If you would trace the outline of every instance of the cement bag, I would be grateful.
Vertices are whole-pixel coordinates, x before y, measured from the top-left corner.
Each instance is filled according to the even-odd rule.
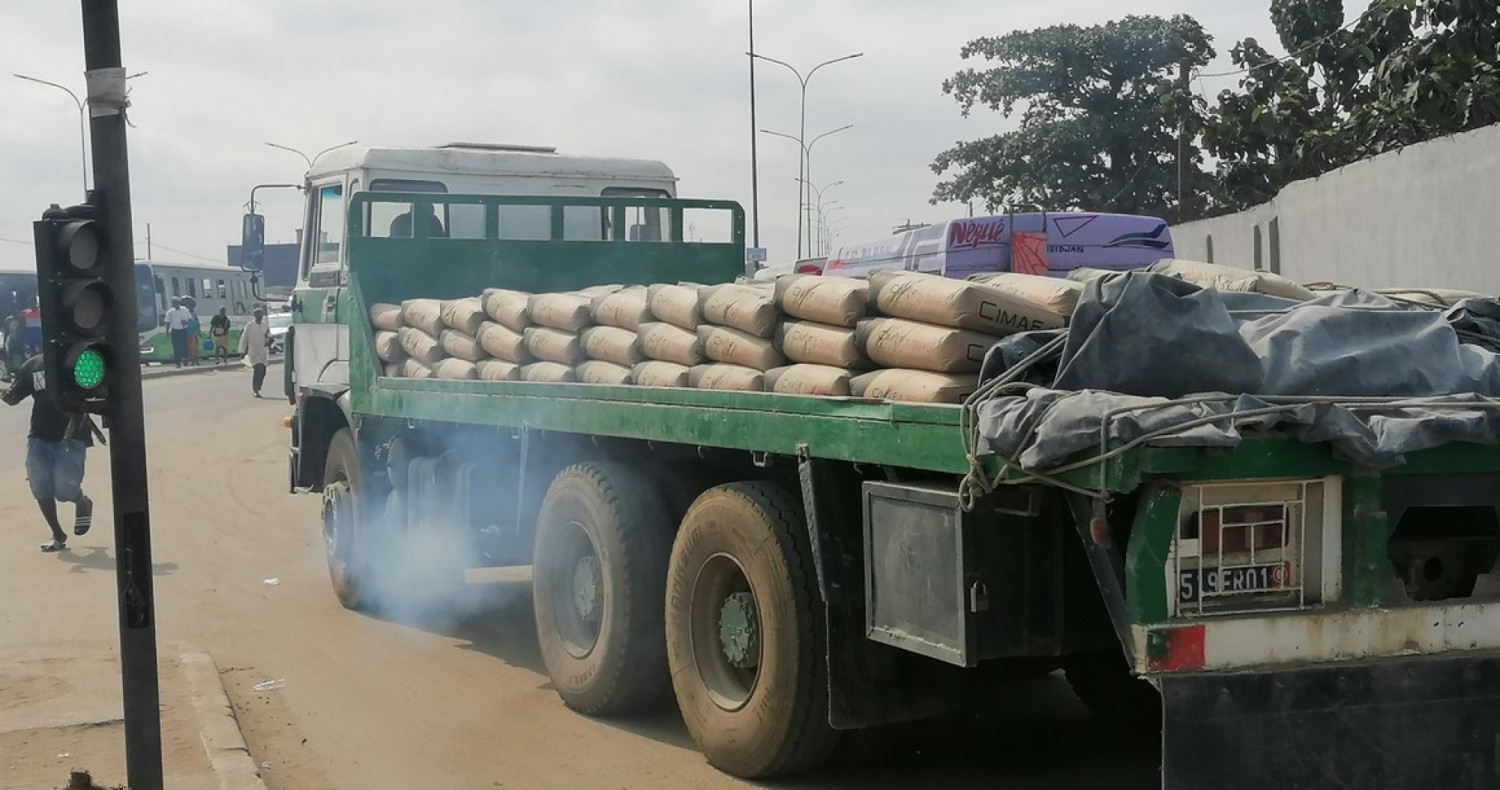
[[[531,361],[524,344],[524,337],[522,333],[496,322],[487,321],[480,328],[476,339],[484,351],[498,359],[516,363],[523,363]]]
[[[1003,336],[1024,331],[1060,328],[1066,324],[1066,317],[999,289],[973,282],[914,272],[882,271],[870,275],[870,303],[886,315],[948,327],[971,330],[995,336]]]
[[[519,332],[532,324],[528,307],[529,295],[521,292],[502,289],[486,289],[481,296],[482,304],[486,313],[492,320]]]
[[[372,325],[377,329],[391,331],[396,331],[403,325],[402,308],[398,305],[386,303],[376,303],[369,309]]]
[[[1313,291],[1283,276],[1266,272],[1250,271],[1223,265],[1175,259],[1163,259],[1149,266],[1146,271],[1174,276],[1201,286],[1221,291],[1258,293],[1302,301],[1312,300],[1316,295]]]
[[[1000,339],[971,331],[894,318],[878,318],[860,322],[856,340],[868,357],[880,366],[948,373],[974,373],[980,370],[985,354]]]
[[[486,357],[486,353],[475,337],[453,329],[445,329],[439,337],[439,341],[445,353],[450,357],[476,362]]]
[[[388,363],[400,363],[406,356],[402,348],[397,331],[376,331],[374,335],[374,346],[378,359]]]
[[[422,330],[414,327],[403,327],[398,333],[399,343],[408,356],[430,367],[445,357],[445,353],[436,338]]]
[[[1065,320],[1071,316],[1084,287],[1081,282],[1053,277],[1013,273],[995,273],[971,276],[969,280],[997,288],[1058,315]]]
[[[444,324],[449,327],[472,337],[477,334],[479,327],[488,317],[484,311],[481,299],[477,297],[467,297],[443,302],[441,315]]]
[[[637,333],[628,329],[612,326],[594,326],[583,330],[578,336],[585,354],[591,359],[605,361],[628,367],[646,360],[646,356],[642,351]]]
[[[546,383],[558,383],[573,382],[577,380],[575,372],[571,366],[549,361],[543,361],[521,366],[519,373],[521,380],[529,382]]]
[[[653,317],[649,307],[647,290],[642,287],[629,287],[613,293],[594,297],[591,303],[591,315],[596,324],[635,330],[639,328],[640,324],[652,321]]]
[[[796,275],[778,277],[774,284],[775,303],[781,312],[802,319],[837,326],[854,327],[858,320],[867,314],[869,285],[866,281],[847,277]]]
[[[851,378],[850,385],[852,394],[859,397],[928,403],[962,403],[978,386],[978,375],[954,375],[912,370],[890,369],[871,372]]]
[[[685,366],[700,364],[706,360],[702,345],[696,332],[662,322],[650,322],[641,325],[638,334],[640,347],[644,355],[654,360],[670,362]]]
[[[848,370],[842,368],[816,364],[797,364],[766,370],[764,384],[766,391],[787,394],[819,396],[847,396],[851,394],[850,383],[853,374]]]
[[[537,359],[572,366],[586,360],[576,334],[547,327],[536,326],[525,329],[524,340],[527,351]]]
[[[415,359],[409,358],[402,363],[401,376],[405,378],[432,378],[432,371],[430,367]]]
[[[1399,288],[1376,289],[1375,292],[1393,299],[1414,302],[1438,308],[1452,307],[1464,299],[1473,298],[1493,298],[1480,293],[1457,289],[1412,287]]]
[[[589,297],[575,294],[553,293],[533,295],[528,304],[531,322],[538,325],[571,332],[577,332],[591,324]]]
[[[774,302],[774,297],[763,290],[737,285],[723,285],[706,290],[702,303],[702,316],[707,323],[737,329],[757,337],[770,338],[774,332],[779,314]]]
[[[732,364],[706,364],[690,367],[688,378],[690,386],[694,388],[733,391],[745,391],[764,392],[764,374],[759,370]]]
[[[444,325],[442,319],[442,301],[434,299],[413,299],[402,302],[402,318],[405,325],[409,327],[414,327],[435,338],[440,334]]]
[[[494,359],[485,359],[476,363],[477,374],[480,379],[488,381],[514,381],[520,378],[519,372],[521,366],[513,362]]]
[[[389,377],[401,377],[403,374],[403,363],[397,362],[385,362],[382,366],[382,375]]]
[[[688,379],[690,368],[673,362],[653,360],[637,364],[632,367],[632,377],[636,385],[651,387],[673,387],[680,388],[689,386]]]
[[[596,285],[580,289],[575,293],[592,298],[606,295],[623,290],[626,286],[615,284],[608,284],[604,285]]]
[[[433,377],[441,379],[474,379],[478,378],[475,362],[463,359],[448,358],[441,361],[433,368]]]
[[[761,371],[786,364],[785,358],[775,347],[773,342],[736,329],[718,326],[706,325],[698,327],[697,334],[705,356],[715,361],[748,367]]]
[[[620,386],[633,384],[632,371],[630,367],[606,361],[596,360],[591,360],[579,364],[575,368],[575,373],[578,381],[583,383]]]
[[[651,312],[657,320],[687,329],[695,329],[703,322],[700,307],[700,295],[698,286],[684,285],[658,284],[648,287],[648,302]]]
[[[869,369],[875,367],[872,361],[864,354],[859,345],[855,329],[804,321],[787,321],[778,328],[776,346],[788,360],[799,363],[806,363],[850,369]]]
[[[1070,281],[1085,284],[1120,273],[1115,271],[1083,267],[1078,267],[1069,272],[1066,279]]]

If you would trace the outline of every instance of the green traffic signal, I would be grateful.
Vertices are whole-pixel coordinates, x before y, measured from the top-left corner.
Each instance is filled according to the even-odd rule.
[[[84,389],[91,390],[96,389],[104,383],[106,371],[106,362],[104,356],[97,348],[88,347],[77,353],[71,367],[71,373],[74,383]]]

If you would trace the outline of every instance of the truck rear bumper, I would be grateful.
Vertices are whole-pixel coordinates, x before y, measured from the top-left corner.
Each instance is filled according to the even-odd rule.
[[[1313,666],[1268,672],[1159,675],[1165,710],[1163,738],[1163,788],[1361,788],[1475,788],[1500,786],[1500,653],[1464,657],[1395,659],[1373,663]]]

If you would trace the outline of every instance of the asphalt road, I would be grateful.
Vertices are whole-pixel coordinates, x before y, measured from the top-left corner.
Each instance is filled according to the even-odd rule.
[[[675,710],[621,720],[593,720],[565,710],[552,690],[537,654],[528,589],[522,583],[472,585],[464,605],[415,622],[391,622],[345,611],[330,593],[317,528],[318,501],[286,493],[284,401],[250,398],[247,371],[237,366],[219,372],[146,381],[152,521],[160,643],[206,649],[222,668],[248,742],[271,790],[455,788],[721,788],[753,786],[716,772],[696,753]],[[860,737],[836,765],[780,788],[1148,788],[1158,786],[1153,743],[1111,730],[1089,717],[1055,676],[976,700],[976,712]],[[48,640],[112,638],[116,628],[112,538],[107,518],[60,556],[35,551],[47,535],[27,494],[22,465],[27,409],[0,409],[0,574],[13,594],[0,597],[0,646]],[[107,452],[92,452],[86,489],[109,511]],[[280,689],[257,693],[252,686],[267,680],[285,681]]]

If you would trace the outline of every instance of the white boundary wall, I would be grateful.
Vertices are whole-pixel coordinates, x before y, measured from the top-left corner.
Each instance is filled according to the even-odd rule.
[[[1242,212],[1172,227],[1177,257],[1278,272],[1300,282],[1327,281],[1370,288],[1410,286],[1458,288],[1500,295],[1500,124],[1458,135],[1437,139],[1361,161],[1316,178],[1289,184],[1270,202]]]

